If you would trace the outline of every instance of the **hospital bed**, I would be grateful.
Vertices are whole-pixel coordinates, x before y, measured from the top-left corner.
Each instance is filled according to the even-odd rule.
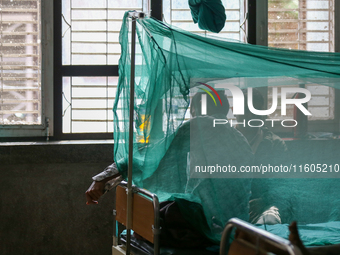
[[[140,238],[136,238],[133,234],[131,237],[130,248],[131,246],[131,253],[137,255],[157,255],[161,254],[174,255],[216,255],[219,253],[206,250],[190,249],[182,249],[170,247],[160,247],[160,233],[161,229],[160,224],[160,215],[159,217],[160,208],[157,195],[143,189],[133,186],[133,192],[132,201],[133,205],[132,220],[132,229]],[[126,226],[127,208],[127,196],[126,192],[127,184],[124,180],[116,189],[116,204],[114,212],[116,224],[116,230],[113,237],[112,255],[117,255],[126,254],[126,247],[127,239],[126,234],[122,231],[122,227]]]
[[[130,245],[132,254],[141,255],[157,255],[161,254],[174,255],[216,255],[219,253],[206,250],[192,250],[167,247],[161,247],[160,242],[160,232],[161,232],[159,212],[160,208],[157,195],[143,189],[133,186],[133,197],[132,230],[143,239],[137,238],[132,235]],[[289,241],[265,231],[237,218],[233,218],[227,223],[222,236],[220,248],[220,254],[240,255],[249,254],[257,254],[261,255],[268,254],[291,255],[299,255],[301,254],[298,248],[292,245]],[[112,255],[117,255],[126,254],[126,234],[122,233],[122,226],[126,226],[126,220],[127,196],[126,191],[127,183],[123,181],[116,189],[116,206],[114,212],[116,224],[116,230],[113,238]],[[243,233],[230,242],[232,238],[233,228]]]

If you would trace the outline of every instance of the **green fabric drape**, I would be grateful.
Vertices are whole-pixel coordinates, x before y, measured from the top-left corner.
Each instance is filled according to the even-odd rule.
[[[199,28],[203,30],[207,30],[215,33],[219,33],[223,28],[225,24],[226,18],[225,9],[221,1],[222,0],[189,0],[189,5],[191,12],[192,17],[195,24],[198,23]]]

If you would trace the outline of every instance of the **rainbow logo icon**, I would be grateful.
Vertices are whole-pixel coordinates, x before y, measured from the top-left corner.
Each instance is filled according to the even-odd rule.
[[[222,102],[220,97],[215,89],[209,85],[201,82],[196,82],[198,83],[205,86],[211,90],[217,97],[222,107]],[[213,100],[215,104],[216,107],[217,105],[217,103],[214,97],[211,92],[204,88],[199,88],[208,94]]]

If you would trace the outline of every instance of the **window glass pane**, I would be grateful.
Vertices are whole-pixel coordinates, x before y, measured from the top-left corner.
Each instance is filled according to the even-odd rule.
[[[63,133],[91,133],[112,132],[113,128],[113,116],[112,109],[118,82],[118,77],[63,77]]]
[[[333,32],[331,31],[334,22],[333,17],[333,0],[320,0],[316,1],[308,0],[271,0],[269,3],[269,11],[268,16],[269,20],[268,24],[269,28],[269,35],[268,42],[269,46],[292,49],[309,50],[316,49],[319,51],[333,51]]]
[[[147,10],[148,0],[138,0],[126,1],[122,0],[112,1],[102,0],[98,1],[82,0],[62,0],[62,12],[63,16],[62,29],[62,61],[63,65],[117,65],[120,56],[119,33],[123,16],[125,11],[132,10],[140,11]]]
[[[1,34],[0,38],[1,48],[1,55],[0,92],[0,125],[34,125],[41,124],[41,64],[40,9],[40,0],[32,1],[9,0],[0,2],[0,7]]]

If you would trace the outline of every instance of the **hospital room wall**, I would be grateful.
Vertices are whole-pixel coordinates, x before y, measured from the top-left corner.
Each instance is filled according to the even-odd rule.
[[[108,193],[98,206],[85,206],[85,192],[91,182],[91,177],[103,169],[111,162],[113,151],[113,144],[54,144],[47,145],[37,143],[33,145],[14,145],[0,146],[0,167],[1,171],[0,186],[0,254],[13,254],[17,255],[24,254],[62,254],[66,255],[83,254],[110,254],[112,245],[113,223],[112,211],[114,204],[113,193]]]

